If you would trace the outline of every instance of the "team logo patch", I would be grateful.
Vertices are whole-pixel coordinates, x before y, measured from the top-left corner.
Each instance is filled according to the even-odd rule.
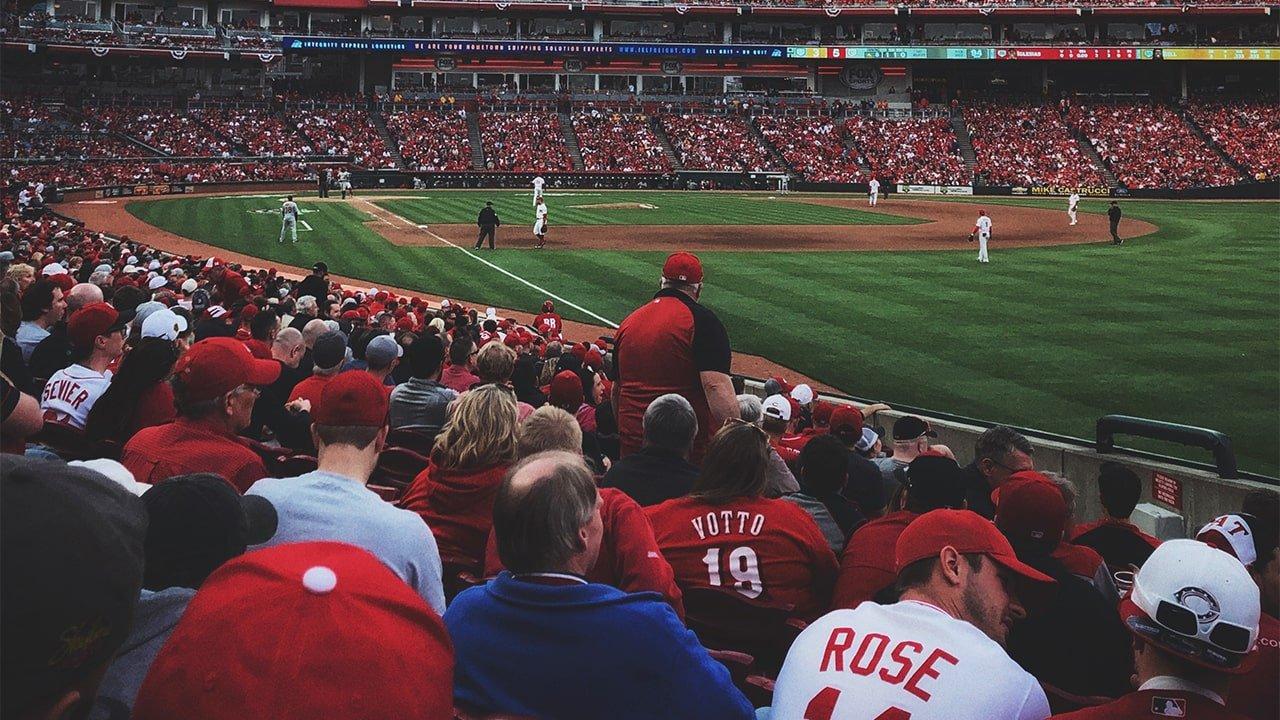
[[[1186,700],[1181,698],[1176,698],[1156,696],[1152,697],[1151,710],[1152,715],[1160,717],[1186,717]]]
[[[1187,587],[1178,591],[1174,596],[1177,602],[1194,613],[1199,624],[1203,626],[1214,622],[1220,615],[1220,606],[1214,597],[1205,590],[1195,587]]]

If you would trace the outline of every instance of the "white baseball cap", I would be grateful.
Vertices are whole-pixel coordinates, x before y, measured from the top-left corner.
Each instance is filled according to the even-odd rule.
[[[185,293],[189,294],[193,292],[197,289],[198,285],[197,281],[193,278],[188,278],[181,284],[181,290]]]
[[[812,389],[809,385],[801,383],[794,387],[790,394],[791,398],[802,405],[810,404],[814,398],[814,393]]]
[[[1226,514],[1218,517],[1201,528],[1197,534],[1196,539],[1233,555],[1247,568],[1257,560],[1257,552],[1254,535],[1248,517],[1236,514]]]
[[[41,272],[43,276],[53,276],[63,274],[67,274],[67,270],[59,263],[56,262],[45,265]]]
[[[220,305],[214,305],[209,307],[206,311],[210,317],[215,319],[220,318],[226,315],[228,311]]]
[[[148,281],[148,288],[151,290],[157,290],[167,285],[167,279],[160,275],[156,275]]]
[[[149,315],[142,324],[141,338],[157,337],[172,341],[176,340],[180,334],[188,330],[188,324],[184,317],[167,308],[158,310]]]
[[[768,396],[762,403],[762,412],[763,416],[788,422],[791,418],[791,406],[789,401],[783,396],[779,394]]]
[[[135,476],[124,466],[116,460],[101,458],[82,461],[71,461],[66,464],[69,466],[82,467],[96,472],[117,483],[136,496],[140,496],[152,487],[151,485],[137,482]]]

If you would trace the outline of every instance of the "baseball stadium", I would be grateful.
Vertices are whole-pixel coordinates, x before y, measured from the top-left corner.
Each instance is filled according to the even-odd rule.
[[[5,671],[5,717],[664,718],[1280,718],[1280,7],[1255,0],[607,0],[557,3],[546,0],[18,0],[0,12],[0,270]]]

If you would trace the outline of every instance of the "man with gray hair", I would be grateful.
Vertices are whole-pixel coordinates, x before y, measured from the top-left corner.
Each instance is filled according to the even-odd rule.
[[[67,331],[68,320],[79,309],[91,304],[103,302],[104,296],[101,287],[90,283],[79,283],[71,288],[66,296],[66,310],[63,315],[63,319],[52,327],[48,336],[35,346],[28,361],[28,366],[33,376],[39,378],[49,378],[72,364],[72,346]]]
[[[319,309],[317,299],[310,295],[305,295],[298,298],[295,304],[295,315],[291,321],[288,326],[303,331],[308,323],[317,317]]]
[[[713,660],[668,604],[654,593],[628,593],[607,585],[589,582],[583,577],[596,563],[604,535],[599,493],[591,473],[580,455],[554,450],[521,460],[500,484],[494,504],[493,525],[498,554],[506,570],[489,583],[460,593],[443,615],[455,649],[454,700],[467,711],[540,717],[707,718],[746,720],[755,717],[750,703],[734,686],[726,668]]]
[[[615,462],[602,479],[601,486],[616,488],[624,492],[642,506],[656,505],[666,500],[683,496],[688,493],[698,475],[698,469],[688,461],[689,452],[698,433],[698,421],[692,405],[681,394],[669,393],[658,397],[650,403],[643,417],[643,444],[640,450]]]
[[[992,492],[1006,481],[1013,473],[1028,470],[1034,470],[1033,447],[1026,437],[1012,428],[998,425],[985,430],[975,442],[974,460],[963,468],[966,488],[966,497],[969,509],[989,519],[994,518],[995,508],[991,498]]]

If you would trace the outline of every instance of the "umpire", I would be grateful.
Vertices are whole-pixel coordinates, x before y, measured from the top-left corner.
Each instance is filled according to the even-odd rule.
[[[484,208],[479,212],[477,223],[479,227],[479,233],[474,249],[480,249],[486,236],[488,237],[489,249],[494,249],[496,228],[501,224],[500,220],[492,206],[492,202],[486,202]]]
[[[1118,227],[1122,216],[1122,212],[1116,201],[1112,201],[1108,210],[1108,214],[1113,245],[1120,245],[1123,241],[1118,234]]]

